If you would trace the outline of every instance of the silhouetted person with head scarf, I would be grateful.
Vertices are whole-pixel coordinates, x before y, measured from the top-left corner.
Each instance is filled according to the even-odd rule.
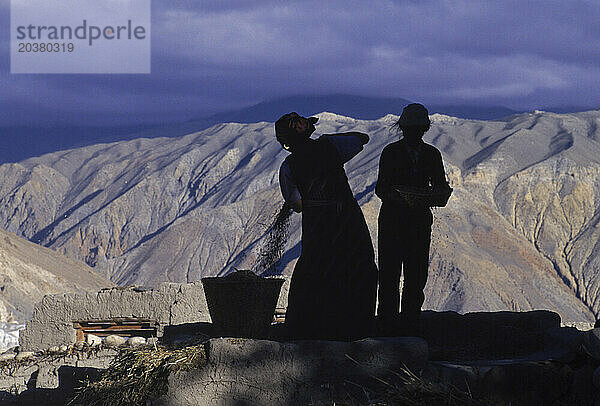
[[[302,229],[301,254],[295,266],[289,290],[286,323],[291,336],[295,338],[350,340],[368,336],[373,328],[376,297],[377,272],[371,238],[362,212],[349,186],[343,165],[358,153],[369,140],[369,135],[357,132],[323,135],[316,140],[309,137],[315,130],[316,117],[304,118],[295,113],[289,113],[280,118],[275,125],[277,139],[290,154],[281,165],[279,177],[282,194],[287,204],[297,212],[302,212]]]
[[[403,138],[384,147],[380,158],[378,178],[375,193],[382,201],[378,222],[378,256],[379,268],[378,317],[384,328],[384,333],[392,333],[399,320],[408,334],[417,334],[419,330],[419,320],[428,273],[429,250],[433,217],[429,206],[444,206],[452,190],[446,180],[441,154],[437,148],[424,142],[421,137],[431,128],[427,109],[423,105],[414,103],[405,107],[400,118],[394,125],[402,132]],[[411,199],[409,194],[402,194],[408,190],[432,198]],[[399,292],[399,284],[402,271],[404,276],[401,305],[399,314],[400,297]]]

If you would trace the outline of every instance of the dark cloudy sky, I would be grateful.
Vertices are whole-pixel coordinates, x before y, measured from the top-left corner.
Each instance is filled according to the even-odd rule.
[[[399,97],[426,103],[464,103],[500,105],[520,109],[532,109],[553,106],[600,107],[600,2],[596,0],[558,1],[459,1],[312,0],[300,1],[251,0],[153,0],[152,19],[152,75],[11,75],[9,56],[9,0],[0,0],[0,126],[39,123],[108,123],[185,120],[286,95],[344,93],[360,95]]]

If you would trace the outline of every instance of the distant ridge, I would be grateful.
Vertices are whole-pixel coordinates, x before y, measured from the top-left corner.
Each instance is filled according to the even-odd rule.
[[[266,101],[244,108],[220,113],[207,117],[190,120],[186,122],[157,125],[90,127],[77,126],[54,128],[30,128],[26,127],[0,128],[0,135],[3,146],[0,150],[0,164],[8,162],[18,162],[28,158],[58,151],[101,143],[129,140],[137,138],[176,137],[204,130],[214,125],[227,122],[250,123],[265,121],[272,122],[278,117],[288,112],[293,111],[308,115],[326,111],[358,119],[369,120],[377,119],[389,113],[399,114],[404,106],[411,101],[401,98],[370,97],[342,94],[330,95],[298,95]],[[502,106],[448,105],[427,105],[430,113],[440,113],[460,118],[485,120],[498,119],[518,112]]]
[[[297,111],[302,114],[314,114],[319,112],[326,111],[363,120],[372,120],[380,118],[389,113],[400,114],[404,106],[412,102],[403,98],[370,97],[344,94],[334,94],[330,95],[298,95],[262,102],[243,109],[219,113],[207,118],[219,122],[233,122],[248,123],[260,121],[272,121],[277,117],[291,111]],[[484,120],[496,119],[515,114],[519,112],[502,106],[479,106],[478,105],[427,105],[430,114],[439,113],[460,118]]]
[[[115,286],[114,284],[97,273],[83,262],[69,258],[58,252],[35,244],[0,228],[0,321],[6,321],[10,313],[19,321],[28,320],[31,316],[35,303],[41,300],[44,295],[88,291],[94,292],[102,288]]]

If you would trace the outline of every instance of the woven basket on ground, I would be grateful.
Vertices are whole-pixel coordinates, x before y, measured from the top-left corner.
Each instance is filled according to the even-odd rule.
[[[233,337],[263,338],[267,336],[269,327],[273,319],[275,309],[281,288],[284,282],[284,278],[262,278],[249,271],[237,271],[225,277],[213,277],[203,278],[202,281],[209,310],[213,324],[225,335]]]

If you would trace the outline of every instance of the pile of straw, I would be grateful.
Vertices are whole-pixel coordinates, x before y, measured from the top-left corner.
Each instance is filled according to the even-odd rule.
[[[363,393],[369,400],[358,401],[354,399],[341,403],[347,403],[351,405],[386,406],[395,405],[409,406],[426,405],[465,406],[481,406],[495,404],[488,400],[474,398],[471,393],[463,391],[453,386],[440,383],[432,382],[415,374],[407,368],[401,368],[399,372],[389,370],[390,376],[384,379],[371,375],[378,387],[360,387]],[[348,359],[360,366],[358,362],[346,354]]]
[[[168,387],[168,377],[172,372],[191,369],[199,367],[206,363],[206,355],[203,343],[177,348],[169,348],[162,346],[122,350],[99,380],[94,382],[86,382],[74,398],[69,404],[94,406],[107,405],[115,406],[134,405],[146,405],[146,399],[155,399],[167,393]]]
[[[430,382],[416,375],[407,369],[394,374],[398,378],[393,381],[377,380],[383,384],[384,389],[375,395],[375,399],[368,405],[372,406],[395,405],[404,405],[408,406],[427,405],[468,406],[474,406],[487,405],[492,404],[475,398],[469,393],[460,390],[451,386]]]

